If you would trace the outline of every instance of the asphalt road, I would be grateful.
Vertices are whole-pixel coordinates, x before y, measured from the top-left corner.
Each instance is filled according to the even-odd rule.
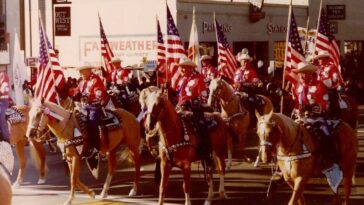
[[[271,172],[270,167],[260,168],[254,168],[252,164],[245,163],[235,159],[231,170],[226,174],[225,181],[225,188],[228,198],[224,200],[217,199],[213,201],[213,205],[245,204],[254,205],[264,205],[269,204],[280,205],[287,204],[291,193],[287,185],[283,184],[279,189],[276,195],[270,200],[265,200],[265,195]],[[27,163],[25,180],[21,188],[13,190],[13,204],[18,205],[46,205],[61,204],[67,199],[69,192],[69,176],[65,175],[63,164],[60,153],[51,153],[47,150],[47,160],[48,170],[46,178],[46,184],[42,185],[37,185],[38,176],[36,168],[29,159]],[[107,200],[91,199],[86,195],[78,191],[73,204],[86,205],[143,204],[156,204],[158,200],[158,189],[155,184],[153,172],[154,168],[153,160],[148,154],[144,153],[143,160],[141,184],[138,197],[127,197],[132,185],[133,167],[128,162],[122,161],[118,163],[117,171],[114,176]],[[361,109],[360,123],[358,131],[359,149],[356,173],[356,183],[352,189],[351,202],[352,205],[360,205],[364,204],[364,109]],[[331,204],[331,193],[325,178],[314,178],[310,182],[305,191],[306,204],[311,205],[322,205]],[[203,204],[204,200],[207,195],[207,185],[202,174],[202,167],[195,162],[192,175],[191,190],[192,204],[195,205]],[[184,195],[182,189],[182,176],[179,170],[174,169],[169,182],[168,190],[166,195],[165,204],[184,204]],[[105,160],[102,165],[101,175],[98,180],[95,180],[88,171],[84,163],[82,165],[81,180],[87,185],[95,190],[98,195],[101,191],[102,187],[107,172]],[[247,149],[248,154],[252,157],[256,156],[257,150],[255,140],[251,140]],[[215,174],[214,189],[217,198],[218,196],[218,178]],[[17,166],[11,180],[14,182],[18,168]],[[29,148],[26,149],[29,157]]]

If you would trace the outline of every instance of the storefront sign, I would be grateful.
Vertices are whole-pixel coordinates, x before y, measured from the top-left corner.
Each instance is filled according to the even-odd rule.
[[[327,5],[327,18],[330,20],[344,20],[346,16],[346,14],[345,5]]]
[[[276,41],[278,42],[274,42],[274,54],[275,64],[275,68],[283,68],[284,63],[285,51],[285,41]]]
[[[277,33],[286,33],[287,31],[287,27],[283,25],[280,25],[269,23],[267,25],[267,32],[268,34]]]
[[[210,23],[203,21],[202,24],[203,30],[202,28],[203,33],[215,32],[215,25],[214,23]],[[226,33],[230,33],[232,30],[232,26],[228,24],[223,24],[221,25],[222,29],[222,32]]]
[[[157,42],[154,35],[149,35],[131,36],[108,36],[108,38],[111,50],[114,52],[114,55],[119,57],[123,60],[122,64],[124,66],[136,64],[140,64],[140,61],[144,58],[151,60],[155,60],[156,58]],[[100,45],[100,39],[98,36],[84,37],[81,36],[80,41],[80,61],[86,61],[90,62],[95,65],[101,65],[100,58],[100,52],[101,54]]]
[[[331,33],[333,34],[337,34],[338,32],[338,22],[334,21],[330,21],[329,23],[328,21],[329,28]]]
[[[30,58],[26,58],[26,66],[31,67],[36,67],[38,63],[38,58],[36,57],[28,57]]]
[[[57,36],[70,36],[71,34],[71,13],[70,8],[72,7],[55,7],[55,14],[54,18],[55,34]]]

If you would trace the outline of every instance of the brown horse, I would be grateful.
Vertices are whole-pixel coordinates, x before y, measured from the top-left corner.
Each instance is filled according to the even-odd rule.
[[[346,122],[355,130],[357,129],[357,128],[359,113],[358,103],[352,98],[351,97],[346,95],[342,95],[341,98],[346,102],[347,106],[347,108],[343,109],[341,109],[340,114],[340,118]]]
[[[258,118],[257,126],[258,128],[257,133],[260,139],[261,151],[261,159],[265,164],[271,160],[272,155],[276,155],[278,160],[278,165],[283,174],[285,180],[293,191],[289,205],[305,204],[303,194],[304,188],[311,176],[319,170],[317,160],[318,142],[308,132],[305,127],[284,115],[276,113],[271,113],[267,115],[261,115],[256,111],[257,120]],[[338,138],[340,142],[340,159],[339,164],[343,172],[343,178],[345,198],[345,204],[349,205],[349,197],[351,192],[352,178],[354,174],[357,156],[358,144],[355,131],[344,121],[337,128]],[[338,191],[334,196],[334,203],[339,203]]]
[[[161,169],[162,175],[159,193],[159,204],[162,205],[163,203],[168,182],[169,175],[172,168],[175,167],[182,169],[184,179],[183,188],[185,195],[185,205],[190,205],[191,203],[189,194],[190,188],[191,162],[199,160],[196,150],[197,142],[197,137],[188,119],[183,120],[184,117],[178,114],[171,103],[162,93],[162,91],[158,91],[156,92],[150,92],[145,96],[142,106],[146,106],[147,112],[145,123],[146,130],[149,132],[153,132],[158,131],[160,138],[160,147],[159,152],[161,160]],[[218,125],[208,130],[209,136],[211,143],[214,157],[216,161],[218,173],[220,176],[220,184],[219,189],[220,197],[225,197],[224,184],[225,164],[224,160],[226,157],[227,128],[221,117],[217,114],[209,114],[209,117],[213,118],[217,123]],[[213,186],[212,173],[209,173],[207,177],[209,187],[208,196],[204,204],[210,204],[213,196]]]
[[[80,168],[80,157],[76,148],[76,145],[72,143],[65,147],[65,143],[69,143],[75,139],[73,135],[75,128],[82,130],[78,125],[78,121],[76,116],[76,112],[71,112],[66,110],[60,106],[50,102],[39,102],[33,103],[29,115],[29,123],[27,131],[27,137],[39,138],[47,125],[51,131],[55,134],[58,139],[58,143],[64,146],[64,153],[63,154],[69,166],[70,174],[71,191],[68,199],[65,204],[71,204],[74,197],[76,187],[78,187],[84,192],[94,198],[95,193],[82,183],[79,178]],[[140,171],[139,145],[140,143],[140,127],[134,116],[130,113],[122,109],[113,110],[120,118],[122,122],[122,127],[111,130],[108,132],[109,139],[101,138],[100,149],[101,154],[108,156],[108,173],[101,195],[102,198],[106,197],[116,165],[116,155],[117,149],[121,143],[126,144],[129,149],[129,153],[133,160],[135,167],[135,177],[133,187],[129,194],[130,196],[135,195],[139,187]]]
[[[210,92],[208,100],[208,106],[214,105],[216,101],[220,100],[221,110],[221,115],[224,120],[227,124],[229,128],[230,134],[237,137],[239,142],[239,151],[242,153],[245,146],[245,140],[248,130],[249,126],[252,120],[249,113],[241,104],[241,97],[235,94],[233,89],[227,82],[220,78],[215,79],[211,80],[209,88]],[[259,95],[265,102],[264,106],[258,108],[258,111],[262,114],[267,114],[273,110],[273,106],[270,100],[266,96]],[[227,168],[231,167],[232,153],[232,138],[228,138],[228,159]]]

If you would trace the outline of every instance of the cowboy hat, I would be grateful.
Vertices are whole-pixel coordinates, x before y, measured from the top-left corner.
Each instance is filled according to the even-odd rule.
[[[303,73],[307,74],[316,72],[319,69],[316,66],[310,63],[306,62],[301,62],[297,65],[297,69],[293,70],[298,73]]]
[[[118,57],[114,56],[109,63],[110,64],[114,63],[119,62],[119,63],[123,61]]]
[[[189,67],[194,68],[198,66],[188,58],[186,56],[185,58],[181,58],[179,64],[180,67]]]
[[[81,65],[77,67],[76,70],[80,71],[90,69],[94,69],[95,67],[89,62],[83,62],[80,64]]]
[[[210,60],[213,58],[211,56],[207,55],[202,55],[200,59],[200,61],[206,60]]]
[[[318,53],[314,58],[315,60],[321,58],[327,57],[331,57],[331,55],[328,51],[322,50],[318,52]]]

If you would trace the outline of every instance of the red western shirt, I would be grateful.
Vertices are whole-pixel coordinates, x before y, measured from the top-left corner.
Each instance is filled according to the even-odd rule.
[[[179,99],[178,104],[181,105],[187,101],[191,99],[195,99],[200,97],[204,102],[207,98],[207,96],[206,85],[204,81],[203,75],[196,73],[194,73],[189,76],[186,76],[182,78],[179,82]]]
[[[6,72],[0,72],[0,99],[9,99],[9,78]]]
[[[79,89],[82,94],[85,95],[89,96],[88,101],[88,103],[100,102],[103,103],[106,99],[106,89],[100,77],[95,74],[91,74],[89,78],[86,80],[82,80],[80,84],[79,85]]]

